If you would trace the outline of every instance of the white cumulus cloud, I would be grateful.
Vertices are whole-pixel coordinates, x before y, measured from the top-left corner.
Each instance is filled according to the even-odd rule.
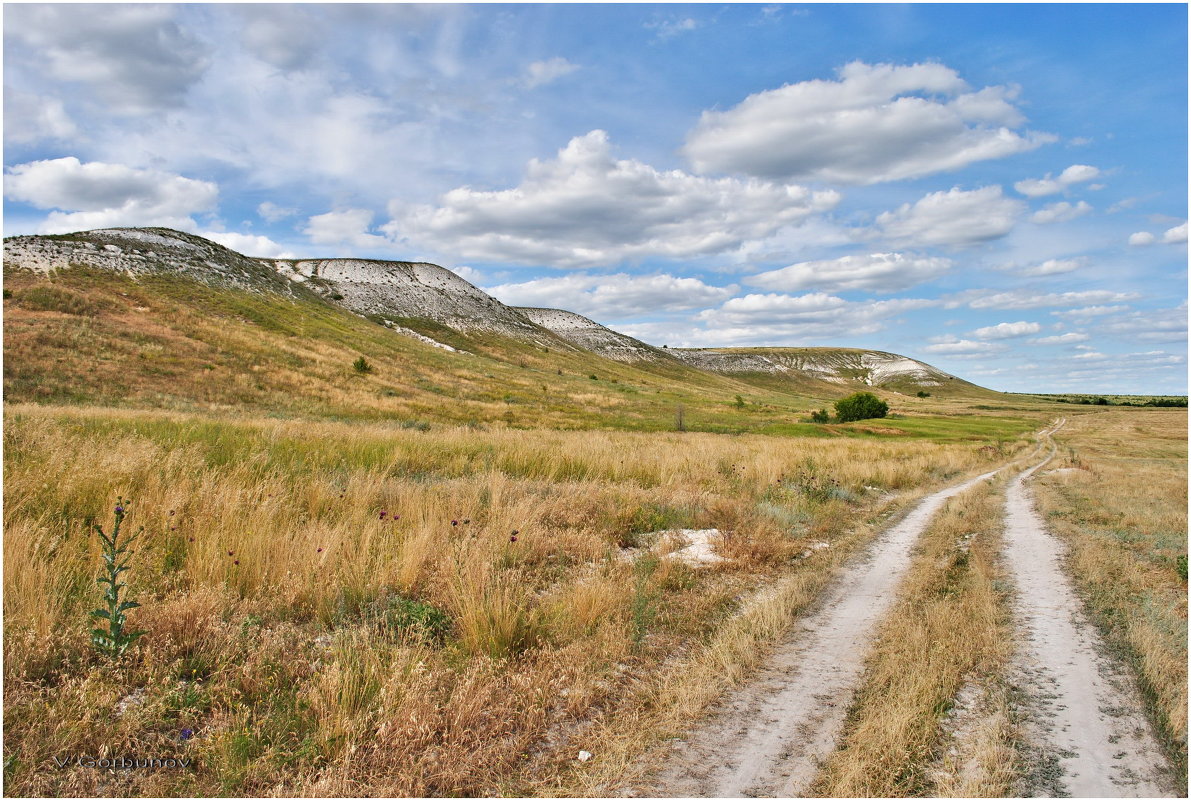
[[[770,179],[816,180],[850,184],[867,184],[919,177],[1017,153],[1056,139],[1052,135],[1013,131],[1025,121],[1014,104],[1015,89],[997,85],[972,92],[955,70],[936,62],[905,65],[851,63],[840,69],[838,80],[811,80],[753,94],[727,111],[706,111],[688,137],[684,151],[699,172],[737,172]]]
[[[222,232],[204,231],[200,235],[230,249],[251,257],[264,258],[291,259],[297,257],[295,253],[267,237],[260,235],[249,235],[232,232]]]
[[[1098,168],[1088,165],[1075,164],[1067,168],[1056,178],[1052,178],[1050,174],[1041,179],[1025,179],[1014,184],[1014,188],[1021,194],[1031,197],[1040,197],[1059,193],[1074,184],[1091,180],[1099,176],[1101,172]]]
[[[839,201],[838,193],[754,180],[710,179],[675,170],[663,172],[636,160],[617,160],[612,154],[606,132],[597,130],[571,140],[552,161],[532,160],[519,187],[491,192],[461,186],[443,195],[438,206],[420,206],[397,214],[383,229],[394,239],[405,238],[466,259],[574,268],[600,267],[647,258],[683,259],[726,252],[832,207]]]
[[[39,229],[43,233],[59,233],[115,226],[159,226],[194,231],[197,225],[190,215],[212,209],[218,197],[218,187],[213,183],[158,171],[133,168],[125,165],[96,162],[81,163],[75,156],[18,164],[5,171],[4,194],[8,199],[29,204],[41,209],[53,209]]]
[[[504,284],[487,288],[488,292],[508,305],[565,309],[603,320],[619,320],[652,313],[695,309],[721,302],[735,294],[737,286],[721,287],[711,286],[696,278],[678,277],[669,274],[641,275],[618,274],[600,275],[579,273],[564,276],[541,278],[525,282]]]
[[[1162,238],[1162,242],[1167,243],[1180,243],[1187,242],[1188,236],[1188,224],[1185,222],[1177,226],[1171,228],[1164,232]]]
[[[1080,258],[1074,259],[1049,259],[1037,264],[1019,268],[1014,271],[1021,275],[1033,277],[1061,274],[1075,271],[1084,265],[1084,260]]]
[[[1177,244],[1187,242],[1187,221],[1164,231],[1160,238],[1151,232],[1144,231],[1132,233],[1127,242],[1133,246],[1147,246],[1159,242],[1166,244]]]
[[[976,329],[970,333],[974,336],[982,340],[1014,338],[1037,333],[1041,331],[1041,326],[1035,322],[1020,321],[1009,323],[1001,323]]]
[[[895,211],[882,213],[876,219],[876,228],[884,238],[894,243],[922,247],[945,245],[958,246],[971,245],[1002,237],[1010,232],[1024,208],[1024,203],[1004,196],[1000,186],[989,186],[967,191],[957,188],[928,194],[913,204],[905,203]]]
[[[772,290],[788,291],[812,288],[827,291],[868,290],[882,292],[898,291],[935,278],[947,272],[953,264],[950,259],[898,253],[871,253],[849,255],[835,259],[803,262],[758,274],[745,279],[746,284]]]
[[[975,358],[1003,352],[1008,348],[1003,344],[950,337],[942,337],[934,344],[926,346],[922,349],[928,353],[949,356],[955,358]]]
[[[1045,345],[1068,344],[1087,341],[1089,339],[1089,335],[1085,333],[1075,332],[1070,332],[1059,335],[1055,335],[1028,340],[1033,344]]]
[[[391,245],[384,237],[368,232],[374,215],[372,211],[365,209],[348,209],[346,210],[334,211],[310,217],[303,231],[313,243],[332,245],[344,244],[364,249],[373,249]]]
[[[1084,200],[1074,204],[1064,201],[1051,204],[1036,212],[1031,216],[1031,221],[1038,224],[1046,224],[1070,221],[1090,213],[1094,208]]]

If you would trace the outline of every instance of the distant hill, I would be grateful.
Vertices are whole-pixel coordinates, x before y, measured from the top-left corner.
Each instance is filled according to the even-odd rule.
[[[710,372],[781,382],[787,381],[824,383],[852,389],[859,385],[912,394],[922,391],[947,394],[982,394],[991,392],[917,360],[889,352],[839,348],[801,348],[756,347],[750,348],[692,349],[668,349],[674,356],[691,365]]]
[[[614,331],[579,314],[558,309],[517,307],[518,311],[533,322],[578,347],[616,361],[627,362],[665,362],[675,360],[667,351]]]
[[[863,387],[898,395],[985,398],[996,394],[905,356],[876,351],[818,348],[660,349],[567,310],[509,307],[447,269],[432,264],[358,259],[262,259],[248,257],[200,237],[162,228],[96,230],[65,235],[12,237],[5,240],[5,399],[234,408],[243,405],[304,413],[504,420],[587,426],[611,415],[628,427],[666,427],[676,404],[706,410],[716,426],[756,428]],[[361,354],[379,365],[374,373],[354,375],[346,368]],[[752,417],[742,418],[736,396],[746,399]]]

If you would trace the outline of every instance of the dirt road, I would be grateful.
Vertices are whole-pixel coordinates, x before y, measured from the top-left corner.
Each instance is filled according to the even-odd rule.
[[[728,695],[711,717],[682,740],[673,742],[673,756],[649,785],[632,792],[636,796],[685,797],[800,796],[810,787],[822,762],[835,747],[878,625],[893,602],[898,584],[909,566],[914,543],[945,500],[999,473],[995,470],[924,498],[903,520],[876,540],[865,557],[844,570],[816,611],[796,625],[752,682]],[[1105,656],[1093,629],[1082,619],[1081,606],[1061,568],[1059,542],[1046,533],[1025,490],[1025,482],[1050,456],[1012,481],[1007,498],[1007,558],[1018,589],[1016,618],[1023,633],[1016,676],[1032,711],[1032,748],[1039,758],[1028,791],[1044,795],[1107,796],[1158,796],[1169,788],[1162,778],[1165,762],[1151,735],[1126,675]],[[1039,455],[1062,420],[1040,435]]]
[[[1161,751],[1143,714],[1141,702],[1130,675],[1107,652],[1097,632],[1087,619],[1062,565],[1065,549],[1062,542],[1048,532],[1033,506],[1026,482],[1041,464],[1019,475],[1009,486],[1006,499],[1005,561],[1016,586],[1015,619],[1020,635],[1013,679],[1025,696],[1024,705],[1029,714],[1028,737],[1037,756],[1023,792],[1080,797],[1150,797],[1174,794]]]
[[[636,796],[683,797],[799,796],[815,778],[819,763],[833,750],[877,625],[893,601],[897,585],[909,565],[912,546],[945,500],[996,474],[995,470],[929,496],[873,544],[867,557],[845,569],[820,607],[793,629],[754,680],[725,699],[717,713],[682,742],[675,743],[674,758],[650,786],[636,792]]]

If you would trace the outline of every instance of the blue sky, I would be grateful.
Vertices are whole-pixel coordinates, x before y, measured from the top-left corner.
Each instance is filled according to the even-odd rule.
[[[1187,366],[1187,7],[1181,4],[1061,5],[5,5],[5,234],[66,232],[108,226],[163,225],[199,233],[256,256],[361,256],[442,263],[509,304],[564,307],[660,346],[850,346],[888,350],[919,358],[986,386],[1007,391],[1186,393]]]

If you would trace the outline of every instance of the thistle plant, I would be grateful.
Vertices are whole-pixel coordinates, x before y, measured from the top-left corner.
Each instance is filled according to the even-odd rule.
[[[102,598],[108,606],[91,611],[91,616],[108,622],[108,629],[96,628],[92,630],[92,644],[101,652],[112,658],[117,658],[123,655],[131,645],[146,632],[140,630],[130,631],[125,630],[127,611],[141,605],[125,597],[121,601],[121,591],[128,585],[120,581],[120,575],[129,569],[128,562],[132,552],[128,547],[136,538],[135,534],[120,542],[120,531],[126,512],[126,502],[119,496],[115,511],[115,520],[110,537],[99,524],[94,527],[103,542],[103,573],[96,581],[104,589]]]

